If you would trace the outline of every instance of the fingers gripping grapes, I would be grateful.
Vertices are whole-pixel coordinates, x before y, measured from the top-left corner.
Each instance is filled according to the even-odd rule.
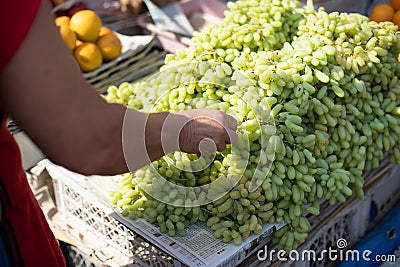
[[[180,114],[185,115],[188,119],[187,123],[186,123],[179,134],[179,144],[180,151],[193,154],[207,155],[215,152],[215,149],[220,152],[225,150],[227,144],[231,144],[236,142],[238,138],[237,133],[236,135],[237,124],[236,120],[231,116],[219,111],[204,109],[197,110],[180,111]]]

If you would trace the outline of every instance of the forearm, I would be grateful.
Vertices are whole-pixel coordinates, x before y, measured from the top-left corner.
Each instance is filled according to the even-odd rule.
[[[28,103],[29,101],[36,102],[35,97],[7,97],[8,103],[4,104],[5,111],[13,118],[38,146],[50,160],[71,170],[84,174],[96,174],[105,175],[121,173],[128,171],[123,155],[122,146],[122,124],[126,108],[121,105],[106,103],[101,97],[98,92],[84,82],[78,89],[86,92],[80,97],[75,97],[75,100],[67,98],[57,103],[43,99],[41,104]]]
[[[80,117],[78,118],[79,122],[73,120],[67,124],[71,127],[65,128],[59,138],[53,138],[44,133],[37,133],[34,139],[39,141],[47,156],[53,161],[71,170],[84,174],[89,175],[93,174],[104,175],[120,174],[128,171],[125,161],[122,148],[122,124],[126,108],[120,105],[101,103],[104,100],[100,99],[98,105],[89,105],[82,108]]]
[[[167,112],[149,114],[141,113],[131,109],[128,109],[125,116],[122,134],[123,139],[122,141],[125,159],[130,170],[132,171],[149,164],[153,161],[158,159],[168,153],[179,150],[179,138],[180,132],[188,119],[180,115]]]
[[[178,136],[176,130],[179,126],[181,120],[177,120],[178,115],[173,115],[167,112],[148,114],[129,109],[117,104],[99,104],[96,110],[96,114],[93,114],[93,109],[87,107],[87,110],[82,112],[87,122],[80,125],[85,125],[83,131],[88,134],[75,134],[79,139],[75,141],[74,136],[64,136],[62,139],[70,143],[64,144],[62,154],[55,150],[51,157],[53,161],[59,161],[62,165],[67,167],[72,170],[85,174],[116,174],[130,171],[134,171],[164,156],[165,154],[179,149],[179,145],[173,145],[174,136]],[[169,125],[173,127],[163,127],[166,119],[169,114],[172,118]],[[166,140],[162,141],[162,131]],[[92,114],[92,116],[87,116],[87,114]]]

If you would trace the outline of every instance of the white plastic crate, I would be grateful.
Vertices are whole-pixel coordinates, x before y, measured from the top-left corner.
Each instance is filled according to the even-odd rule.
[[[380,178],[377,176],[378,179],[373,183],[367,185],[366,192],[366,197],[368,212],[368,226],[367,230],[369,230],[377,224],[394,206],[400,198],[400,165],[393,165],[389,172],[385,174],[385,178]]]
[[[69,236],[87,247],[92,249],[97,258],[109,266],[122,266],[132,263],[132,246],[130,242],[134,237],[132,232],[109,215],[108,209],[99,202],[84,190],[77,188],[72,185],[66,183],[61,180],[55,179],[55,185],[56,199],[58,211],[62,217],[63,227]]]
[[[67,265],[66,267],[98,267],[103,266],[98,262],[84,253],[84,252],[77,248],[71,245],[63,243],[61,245],[63,249],[64,256],[66,257]]]
[[[112,217],[113,212],[109,205],[104,203],[99,199],[99,195],[94,195],[97,191],[93,186],[100,186],[110,188],[105,184],[90,183],[90,181],[94,181],[96,177],[88,177],[72,173],[47,161],[46,166],[54,182],[56,200],[59,216],[57,223],[63,225],[59,225],[68,235],[72,239],[82,246],[82,252],[94,257],[107,266],[149,266],[153,267],[182,266],[178,260],[171,257],[148,242],[136,235],[129,229]]]
[[[162,251],[158,249],[148,242],[138,236],[135,236],[135,239],[131,240],[132,247],[134,252],[133,254],[134,262],[135,266],[152,267],[176,267],[185,266],[178,260],[173,258],[167,254]]]

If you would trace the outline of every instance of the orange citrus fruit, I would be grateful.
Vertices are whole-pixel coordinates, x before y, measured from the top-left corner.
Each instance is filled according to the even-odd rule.
[[[400,8],[400,0],[391,0],[390,2],[392,7],[396,10],[399,10]]]
[[[70,22],[70,18],[67,16],[60,16],[56,18],[55,17],[55,22],[56,26],[66,25],[68,26]]]
[[[78,64],[80,68],[83,72],[88,72],[93,70],[99,67],[103,62],[103,60],[102,55],[100,50],[95,43],[86,42],[78,46],[74,51],[74,57]]]
[[[74,32],[66,25],[61,25],[59,29],[60,34],[62,38],[67,45],[70,50],[72,50],[74,49],[76,44],[77,38]]]
[[[102,26],[100,30],[99,37],[100,37],[106,34],[112,33],[114,32],[110,31],[112,30],[104,26]]]
[[[76,34],[79,40],[87,42],[95,42],[99,35],[102,24],[100,17],[93,11],[89,10],[81,10],[76,13],[71,17],[69,26]]]
[[[392,20],[394,24],[395,24],[399,27],[397,28],[400,29],[400,10],[399,10],[397,11],[396,11],[395,15],[394,15]]]
[[[373,9],[371,13],[370,20],[378,22],[388,21],[392,21],[395,11],[393,7],[389,4],[381,3],[382,4],[377,4]]]
[[[118,37],[114,34],[113,33],[109,33],[99,37],[99,38],[96,43],[98,46],[103,56],[104,60],[109,61],[116,58],[121,54],[122,46],[121,42]]]
[[[76,44],[75,47],[77,47],[83,44],[85,42],[79,41],[81,40],[76,40]]]

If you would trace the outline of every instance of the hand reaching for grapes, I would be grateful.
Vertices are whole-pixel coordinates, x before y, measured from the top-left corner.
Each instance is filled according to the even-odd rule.
[[[193,110],[188,110],[177,113],[184,116],[188,119],[179,134],[179,147],[182,152],[199,154],[204,155],[210,154],[217,150],[221,152],[225,150],[227,144],[235,143],[237,141],[238,137],[236,133],[237,125],[237,121],[232,116],[228,115],[221,111],[217,111],[208,109],[197,109]]]
[[[186,153],[206,155],[213,153],[217,150],[221,152],[225,150],[227,144],[235,143],[238,138],[236,132],[237,126],[237,122],[232,116],[228,115],[221,111],[206,109],[195,109],[191,110],[187,110],[174,114],[169,114],[165,119],[162,130],[162,144],[165,154],[174,151],[179,150]]]

